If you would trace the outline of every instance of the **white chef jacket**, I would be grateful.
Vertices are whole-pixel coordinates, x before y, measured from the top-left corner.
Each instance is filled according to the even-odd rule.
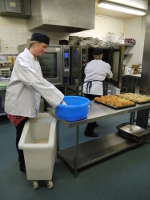
[[[98,95],[103,95],[103,84],[102,80],[103,82],[107,76],[107,78],[112,78],[113,74],[111,71],[111,68],[109,64],[101,60],[95,60],[97,59],[93,60],[88,63],[87,64],[84,71],[85,75],[85,77],[83,87],[83,93],[87,94]],[[87,85],[90,80],[92,84],[90,91],[89,90],[89,86],[87,89]]]
[[[40,100],[41,96],[54,108],[58,106],[62,100],[63,100],[64,96],[56,87],[45,79],[43,78],[40,65],[37,59],[35,60],[33,55],[31,54],[29,50],[25,48],[24,52],[18,55],[14,65],[9,85],[8,86],[6,91],[5,104],[5,112],[12,115],[22,116],[32,118],[36,117],[38,114],[40,104]]]

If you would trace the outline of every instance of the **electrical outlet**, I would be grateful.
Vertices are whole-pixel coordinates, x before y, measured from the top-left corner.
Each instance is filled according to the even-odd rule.
[[[9,45],[7,44],[5,44],[5,50],[9,50]]]

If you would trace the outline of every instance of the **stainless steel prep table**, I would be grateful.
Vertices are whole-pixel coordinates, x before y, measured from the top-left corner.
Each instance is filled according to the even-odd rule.
[[[96,121],[104,119],[111,117],[129,113],[133,114],[136,111],[148,109],[150,108],[150,103],[141,104],[137,104],[136,106],[120,109],[113,109],[95,102],[91,100],[91,104],[89,108],[89,112],[87,118],[83,120],[73,122],[69,122],[61,120],[56,117],[55,113],[55,109],[51,108],[52,107],[48,108],[48,112],[54,117],[58,119],[57,127],[57,153],[58,157],[64,161],[67,165],[74,173],[74,177],[78,177],[78,169],[79,169],[93,163],[103,159],[117,153],[132,147],[138,145],[138,143],[133,143],[133,142],[122,137],[117,135],[117,133],[113,133],[102,137],[97,138],[87,142],[79,144],[79,126],[87,123]],[[60,121],[68,127],[75,127],[75,146],[66,149],[60,150],[59,149],[59,121]]]

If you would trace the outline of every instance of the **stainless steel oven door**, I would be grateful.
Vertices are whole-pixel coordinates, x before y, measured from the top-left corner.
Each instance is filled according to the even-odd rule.
[[[42,69],[43,77],[55,85],[61,85],[63,81],[62,66],[62,46],[58,45],[50,45],[47,49],[46,53],[44,54],[42,55],[44,56],[38,57],[38,59],[39,61]]]

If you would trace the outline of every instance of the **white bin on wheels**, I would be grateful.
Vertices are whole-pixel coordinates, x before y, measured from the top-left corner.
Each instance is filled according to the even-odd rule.
[[[19,142],[19,149],[22,149],[24,153],[25,162],[26,168],[26,172],[27,180],[32,180],[33,182],[33,188],[36,189],[38,188],[38,180],[44,180],[47,182],[47,186],[49,189],[53,188],[52,178],[54,166],[56,155],[56,126],[57,120],[47,113],[39,113],[38,117],[37,118],[29,119],[26,123],[24,127],[22,135]]]

